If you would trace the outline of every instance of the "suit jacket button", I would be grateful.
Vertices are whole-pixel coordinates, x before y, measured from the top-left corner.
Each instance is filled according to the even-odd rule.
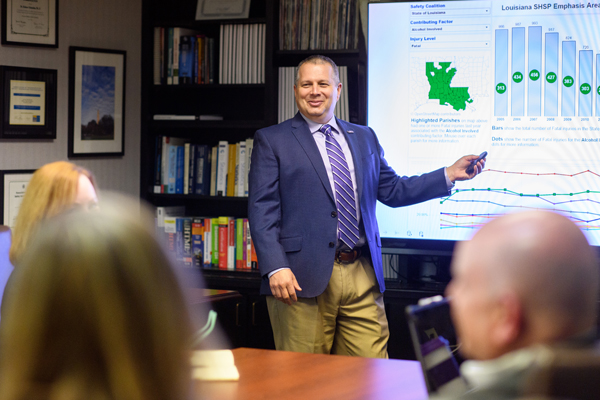
[[[332,248],[336,245],[335,244],[334,242],[329,242],[329,247]]]
[[[331,214],[332,219],[333,218],[336,218],[337,216],[337,212],[335,211],[334,210]]]

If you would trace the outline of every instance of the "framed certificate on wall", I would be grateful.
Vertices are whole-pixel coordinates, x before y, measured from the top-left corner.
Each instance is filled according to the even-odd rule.
[[[0,179],[2,183],[0,187],[0,200],[2,203],[0,207],[0,211],[2,214],[2,224],[13,228],[25,192],[35,170],[4,170],[0,172]]]
[[[57,70],[4,66],[0,66],[0,89],[0,139],[56,139],[57,90]]]
[[[44,46],[42,47],[58,47],[58,0],[2,0],[2,29],[1,38],[2,44],[15,45]]]

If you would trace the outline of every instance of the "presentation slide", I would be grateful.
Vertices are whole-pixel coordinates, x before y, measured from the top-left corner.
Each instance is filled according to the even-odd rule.
[[[447,240],[467,240],[482,224],[504,213],[538,209],[555,210],[568,216],[583,229],[592,245],[600,246],[600,0],[594,2],[460,1],[373,3],[369,5],[368,32],[368,123],[376,132],[390,164],[400,175],[417,175],[450,165],[463,155],[488,152],[485,171],[471,181],[457,182],[448,196],[413,206],[393,209],[379,203],[377,213],[381,236],[385,238]]]

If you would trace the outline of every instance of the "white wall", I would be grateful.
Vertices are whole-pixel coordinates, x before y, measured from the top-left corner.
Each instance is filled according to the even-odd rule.
[[[0,170],[21,169],[35,169],[49,162],[60,160],[68,160],[89,169],[95,174],[100,190],[113,190],[139,197],[140,154],[141,45],[141,26],[142,0],[59,0],[59,47],[55,49],[25,46],[0,45],[0,65],[53,69],[57,69],[57,138],[53,140],[0,140]],[[78,158],[68,159],[68,76],[69,46],[75,46],[125,50],[126,54],[125,153],[124,157],[98,158]]]

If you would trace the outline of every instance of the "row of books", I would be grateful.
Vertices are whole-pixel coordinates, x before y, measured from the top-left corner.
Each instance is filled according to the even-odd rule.
[[[166,84],[170,85],[187,84],[206,84],[215,82],[215,40],[204,35],[194,30],[178,27],[154,27],[154,55],[153,76],[154,84]]]
[[[281,122],[293,117],[297,111],[293,88],[297,71],[297,67],[279,67],[279,86],[278,121]],[[348,83],[348,75],[346,66],[339,66],[339,76],[342,87],[340,98],[337,103],[334,112],[335,116],[345,121],[349,121]]]
[[[163,238],[167,249],[178,262],[187,267],[205,268],[216,267],[223,269],[233,270],[238,269],[242,270],[257,269],[257,263],[256,254],[251,236],[248,219],[223,216],[215,218],[185,216],[185,206],[171,206],[169,207],[156,207],[156,225],[157,235]]]
[[[250,158],[253,146],[253,139],[248,139],[235,143],[220,140],[217,146],[190,143],[187,139],[165,136],[157,136],[154,181],[154,193],[187,194],[218,196],[233,196],[244,197],[248,195],[248,173],[250,165]]]
[[[356,49],[358,45],[359,15],[358,0],[280,0],[279,45],[280,50],[297,50],[318,49],[325,50],[348,49]]]
[[[229,24],[220,26],[219,63],[219,83],[224,84],[261,84],[265,82],[265,42],[266,24]]]

